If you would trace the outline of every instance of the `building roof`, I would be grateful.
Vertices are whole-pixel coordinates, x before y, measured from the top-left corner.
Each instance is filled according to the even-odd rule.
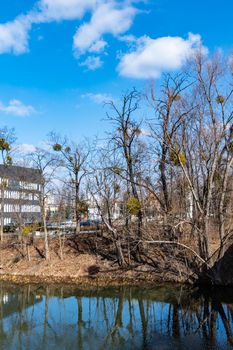
[[[18,166],[10,165],[6,165],[0,164],[0,177],[11,179],[16,179],[20,181],[24,181],[34,183],[41,183],[42,181],[42,176],[39,170],[37,169],[30,168]]]

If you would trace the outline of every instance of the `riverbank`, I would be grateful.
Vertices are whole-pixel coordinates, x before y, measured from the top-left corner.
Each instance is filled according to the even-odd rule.
[[[8,265],[1,268],[0,273],[0,281],[11,282],[18,284],[43,284],[47,283],[66,284],[72,284],[86,286],[95,286],[99,287],[114,286],[127,286],[158,285],[158,283],[169,282],[180,283],[186,282],[172,275],[156,273],[152,268],[150,272],[147,266],[147,268],[140,266],[128,269],[122,269],[118,267],[113,267],[111,262],[102,259],[101,257],[88,254],[81,254],[77,256],[68,256],[63,260],[54,257],[49,261],[44,260],[38,261],[28,261],[24,259],[13,264],[8,261]]]
[[[12,282],[22,284],[44,284],[48,283],[63,284],[70,284],[99,287],[128,285],[133,286],[156,286],[160,283],[178,283],[193,284],[198,280],[198,276],[194,272],[193,266],[189,266],[183,252],[175,252],[171,250],[169,246],[154,248],[148,255],[153,256],[153,261],[146,261],[139,263],[135,260],[126,268],[120,268],[114,255],[114,248],[105,238],[95,236],[86,235],[75,238],[69,238],[61,242],[57,239],[53,239],[49,242],[50,250],[50,259],[46,260],[43,255],[44,253],[44,243],[43,239],[30,242],[26,240],[22,243],[15,239],[10,239],[1,244],[0,251],[0,281]],[[224,281],[224,285],[231,285],[229,281],[233,282],[230,276],[232,272],[226,270],[226,265],[231,266],[230,261],[233,261],[233,253],[228,256],[227,263],[222,263],[222,268],[227,279]]]
[[[147,264],[138,264],[132,261],[130,267],[124,269],[120,268],[113,254],[113,250],[111,246],[100,245],[105,239],[87,236],[81,236],[78,240],[72,239],[67,239],[62,244],[62,253],[60,243],[58,239],[51,240],[49,244],[50,248],[50,260],[46,260],[43,256],[43,252],[44,244],[43,239],[32,242],[25,242],[22,245],[17,239],[5,241],[1,246],[0,251],[0,281],[30,284],[50,283],[73,284],[88,286],[114,286],[129,285],[133,286],[150,285],[155,285],[166,282],[183,283],[187,283],[188,274],[182,273],[178,274],[167,268],[165,258],[161,259],[161,251],[157,257],[163,262],[165,268],[156,268]]]
[[[133,274],[131,277],[122,273],[122,276],[97,276],[93,277],[87,276],[80,277],[72,276],[37,275],[36,275],[0,274],[0,282],[7,282],[17,284],[50,284],[75,285],[85,287],[106,287],[129,286],[136,286],[134,287],[143,286],[156,286],[161,283],[171,283],[171,281],[165,281],[160,278],[155,279],[153,274],[150,274],[150,276],[145,276],[138,274]]]

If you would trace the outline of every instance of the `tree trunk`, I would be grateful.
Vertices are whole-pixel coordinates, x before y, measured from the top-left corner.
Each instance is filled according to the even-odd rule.
[[[76,229],[76,235],[79,235],[81,230],[80,225],[81,217],[79,207],[79,186],[78,173],[76,173],[75,176],[75,211]]]
[[[50,258],[49,248],[48,239],[48,234],[47,227],[46,216],[45,207],[44,205],[43,212],[43,219],[44,231],[44,235],[45,251],[45,256],[46,260],[49,260]]]
[[[233,159],[232,157],[227,163],[225,168],[223,182],[221,193],[220,201],[219,206],[219,231],[220,247],[219,252],[218,259],[221,259],[223,256],[225,252],[224,240],[225,236],[225,226],[224,207],[226,194],[227,190],[227,186],[229,175],[229,171],[232,165]]]
[[[122,251],[121,240],[118,238],[115,242],[117,257],[118,262],[119,266],[124,267],[126,264],[124,256]]]
[[[75,231],[76,235],[79,235],[81,230],[80,221],[80,217],[79,212],[76,212],[76,224]]]
[[[162,155],[160,163],[160,177],[162,185],[162,189],[164,200],[164,208],[163,208],[166,214],[169,212],[170,208],[170,202],[169,198],[167,185],[166,170],[166,161],[167,147],[164,145],[163,144],[162,151]]]

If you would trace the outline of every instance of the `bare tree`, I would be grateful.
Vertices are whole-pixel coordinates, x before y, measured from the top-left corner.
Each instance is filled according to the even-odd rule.
[[[40,204],[43,224],[44,231],[45,253],[45,257],[47,261],[50,257],[48,240],[47,219],[47,203],[48,197],[52,190],[52,182],[54,178],[55,172],[60,164],[57,158],[51,155],[48,151],[41,149],[37,148],[35,151],[28,156],[29,160],[33,167],[39,171],[41,175],[41,179],[40,192],[38,198]]]
[[[92,171],[89,176],[88,181],[88,192],[90,193],[91,199],[94,204],[106,227],[108,232],[110,232],[112,238],[115,246],[117,259],[119,266],[124,267],[126,263],[122,248],[122,226],[115,220],[113,215],[116,203],[118,198],[117,197],[115,189],[114,176],[113,172],[105,167],[106,158],[99,157],[97,161],[98,165],[101,158],[102,169],[97,165],[92,164]]]
[[[152,91],[152,99],[155,103],[158,120],[157,126],[151,125],[152,134],[156,142],[160,163],[160,174],[165,212],[172,212],[174,204],[171,198],[175,198],[174,193],[178,188],[178,179],[183,176],[182,186],[184,190],[180,198],[182,202],[189,200],[191,209],[189,215],[194,234],[198,236],[198,247],[200,255],[205,261],[209,260],[211,255],[209,242],[211,225],[213,221],[213,207],[217,207],[218,225],[219,225],[220,255],[224,252],[223,245],[226,235],[225,228],[226,218],[224,214],[226,210],[226,193],[229,177],[232,172],[231,132],[232,118],[232,90],[231,83],[223,87],[223,80],[227,81],[230,77],[229,71],[225,70],[226,66],[218,55],[209,60],[202,53],[198,53],[195,58],[188,73],[174,78],[170,76],[166,77],[162,92],[162,97],[156,99]],[[216,195],[217,174],[221,174],[218,183],[221,195]]]
[[[53,145],[53,150],[60,155],[60,159],[62,163],[63,168],[68,172],[69,180],[65,183],[71,185],[74,195],[74,207],[76,226],[76,234],[80,234],[80,225],[81,217],[83,202],[81,196],[81,186],[88,172],[88,161],[90,153],[90,147],[86,141],[81,144],[77,144],[71,141],[66,138],[62,138],[55,134],[49,135]]]
[[[140,94],[135,89],[130,92],[123,95],[122,100],[119,106],[115,103],[113,101],[108,103],[110,110],[107,114],[108,120],[112,123],[113,129],[109,136],[109,146],[111,152],[119,152],[121,156],[120,167],[116,165],[113,165],[112,170],[119,176],[125,177],[126,181],[127,190],[129,205],[132,203],[137,209],[137,213],[134,211],[137,215],[138,219],[138,237],[142,238],[142,213],[140,195],[140,191],[138,187],[139,168],[140,168],[142,144],[139,140],[141,133],[141,121],[137,121],[134,116],[139,108],[139,104]]]

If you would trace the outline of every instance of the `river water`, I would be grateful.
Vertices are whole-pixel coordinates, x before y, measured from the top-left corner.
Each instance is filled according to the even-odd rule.
[[[83,289],[72,286],[37,286],[33,285],[23,286],[0,284],[0,349],[5,350],[37,350],[74,350],[94,350],[155,349],[186,349],[190,350],[201,349],[233,349],[233,289],[202,289],[171,285],[152,288],[135,288],[131,287],[109,288],[90,288]]]

